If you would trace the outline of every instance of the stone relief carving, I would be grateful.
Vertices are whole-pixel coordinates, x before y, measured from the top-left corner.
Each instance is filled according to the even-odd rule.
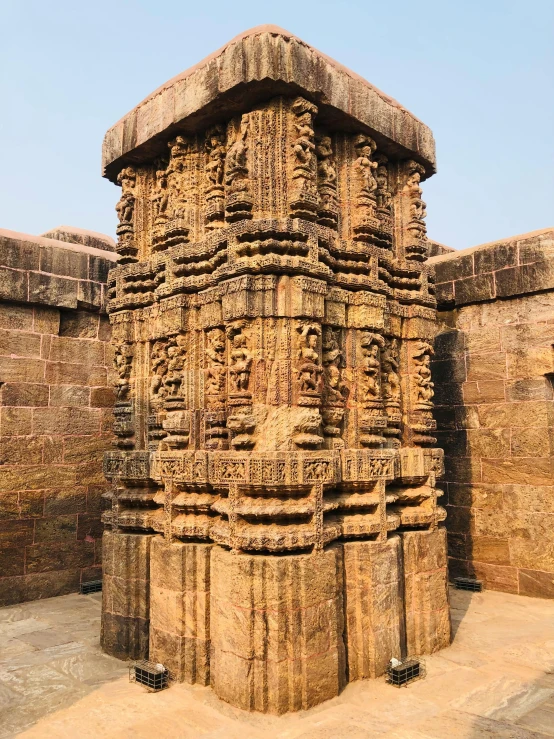
[[[338,220],[337,189],[336,183],[337,179],[336,165],[333,152],[332,144],[332,140],[330,136],[322,134],[316,137],[317,177],[317,183],[319,200],[318,209],[318,223],[331,228],[336,228]]]
[[[431,379],[431,368],[430,370],[431,358],[434,353],[432,345],[426,342],[419,342],[413,355],[415,366],[414,374],[415,398],[416,408],[423,408],[432,407],[432,401],[434,394],[434,384]]]
[[[301,94],[288,97],[282,85],[273,97],[258,97],[253,85],[241,99],[242,114],[223,96],[215,107],[183,122],[180,134],[174,125],[135,154],[124,154],[121,161],[142,163],[122,169],[118,235],[129,262],[140,253],[141,262],[116,266],[109,277],[108,298],[116,345],[116,448],[106,460],[106,471],[119,490],[105,519],[115,538],[126,532],[151,543],[210,557],[213,565],[201,588],[189,583],[194,597],[211,598],[209,579],[222,575],[213,556],[240,551],[236,561],[262,560],[279,553],[282,567],[302,558],[329,557],[354,545],[388,547],[406,535],[433,534],[443,515],[436,503],[435,476],[440,466],[434,444],[432,413],[433,387],[429,367],[435,314],[429,266],[421,263],[425,214],[420,185],[425,170],[413,160],[398,160],[406,146],[379,134],[379,151],[364,122],[344,115],[327,100],[318,107]],[[209,682],[210,645],[194,662]],[[152,636],[152,656],[162,661],[168,656]],[[429,496],[409,496],[406,485],[424,487]],[[168,622],[180,640],[183,626],[169,615]],[[118,621],[112,630],[118,639],[130,639]],[[192,661],[183,641],[182,665]],[[331,563],[326,583],[333,579],[337,564]],[[409,155],[426,162],[419,149]],[[402,557],[395,556],[400,575]],[[137,631],[126,622],[127,634]]]
[[[292,102],[291,111],[293,115],[292,126],[293,131],[291,147],[292,151],[292,190],[290,200],[291,215],[309,220],[315,220],[317,213],[318,201],[316,181],[317,175],[315,134],[313,120],[318,111],[317,106],[302,97],[298,97]]]
[[[362,359],[360,384],[361,396],[360,400],[362,409],[360,429],[362,433],[359,440],[364,446],[373,447],[378,447],[383,445],[385,441],[382,431],[386,426],[386,418],[383,412],[383,401],[381,393],[381,352],[386,344],[384,338],[378,334],[370,332],[363,332],[360,337],[360,343]]]
[[[226,221],[231,222],[251,218],[251,212],[253,205],[253,199],[249,189],[248,150],[249,146],[248,141],[250,126],[250,114],[244,114],[234,134],[234,139],[227,152],[225,163],[225,170],[224,174],[226,195]]]
[[[117,178],[117,182],[121,185],[121,196],[116,206],[116,210],[119,221],[116,231],[118,238],[118,244],[117,248],[122,263],[134,261],[138,252],[135,243],[134,218],[136,199],[136,191],[135,191],[137,180],[136,170],[132,167],[126,167],[122,169]]]
[[[223,125],[215,125],[206,132],[205,144],[206,160],[205,169],[209,184],[206,191],[207,203],[206,219],[209,228],[218,228],[224,226],[225,203],[224,198],[224,183],[226,148],[225,144],[226,138],[226,133]]]
[[[422,199],[422,190],[420,186],[421,178],[425,173],[424,167],[410,159],[405,165],[406,182],[403,188],[403,194],[407,204],[408,213],[406,219],[406,226],[408,241],[405,246],[406,259],[410,260],[421,261],[428,257],[428,247],[425,222],[426,210],[426,205]]]

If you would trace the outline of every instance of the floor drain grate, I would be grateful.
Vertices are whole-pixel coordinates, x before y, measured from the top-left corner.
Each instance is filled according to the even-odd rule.
[[[481,592],[483,589],[483,585],[482,581],[470,578],[461,577],[457,577],[453,579],[456,589],[469,591],[474,592]]]
[[[97,580],[81,583],[80,588],[80,594],[86,595],[102,591],[102,580]]]

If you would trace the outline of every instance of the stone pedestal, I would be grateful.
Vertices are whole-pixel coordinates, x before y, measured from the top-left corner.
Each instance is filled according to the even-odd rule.
[[[337,695],[345,684],[345,654],[343,641],[342,546],[333,546],[323,552],[278,557],[261,555],[235,554],[215,546],[212,553],[211,627],[212,641],[212,686],[219,697],[240,708],[278,714],[308,708]]]
[[[343,545],[344,555],[345,641],[347,652],[348,677],[350,681],[383,675],[391,657],[400,658],[404,651],[404,615],[402,589],[402,550],[400,536],[393,536],[385,541],[370,541],[348,542]]]
[[[209,655],[210,647],[209,620],[210,552],[213,545],[207,544],[175,541],[170,544],[160,536],[152,540],[151,555],[151,590],[150,659],[166,665],[175,679],[190,683],[209,684]]]
[[[121,659],[142,659],[148,657],[150,605],[150,548],[152,536],[147,534],[121,533],[106,531],[103,536],[103,604],[102,611],[101,644],[104,652]]]
[[[414,531],[402,533],[403,546],[406,631],[406,643],[408,655],[430,654],[448,646],[451,634],[447,584],[447,570],[446,529],[438,529],[434,531]]]

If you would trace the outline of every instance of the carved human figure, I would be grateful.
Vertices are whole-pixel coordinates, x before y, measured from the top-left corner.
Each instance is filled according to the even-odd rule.
[[[361,340],[362,354],[363,392],[363,402],[369,402],[379,400],[380,396],[380,377],[381,373],[380,350],[384,345],[384,341],[382,337],[378,335],[370,333],[364,333]]]
[[[323,369],[311,364],[307,364],[300,367],[297,373],[297,378],[299,381],[299,386],[300,392],[317,392],[319,384],[319,377]]]
[[[182,136],[178,136],[172,140],[168,144],[171,156],[169,166],[167,171],[168,195],[168,201],[171,205],[170,209],[172,218],[183,218],[188,204],[188,199],[185,187],[185,157],[190,147],[187,141]]]
[[[121,224],[131,224],[133,220],[135,197],[136,173],[133,167],[126,167],[117,175],[117,181],[121,186],[122,190],[120,199],[116,205],[116,211]]]
[[[420,403],[424,405],[431,405],[434,394],[434,383],[432,382],[431,363],[431,357],[434,351],[431,345],[426,342],[419,342],[413,355],[415,365],[414,376],[416,403]]]
[[[335,364],[331,364],[325,368],[325,403],[337,404],[338,403],[343,404],[345,400],[345,387],[341,380],[341,371]]]
[[[233,143],[227,152],[225,174],[225,184],[234,191],[241,189],[246,187],[246,181],[248,175],[247,160],[248,145],[247,144],[247,138],[249,130],[249,114],[242,115],[240,126]]]
[[[315,363],[319,363],[319,354],[317,350],[319,337],[321,334],[321,328],[316,324],[305,324],[297,329],[300,333],[299,342],[299,354],[300,358]]]
[[[225,359],[225,332],[219,328],[214,328],[208,332],[207,337],[206,354],[208,361],[206,380],[206,395],[218,395],[224,392],[225,388],[225,369],[224,365]]]
[[[328,185],[334,186],[337,178],[335,163],[333,158],[332,141],[330,136],[324,135],[317,138],[316,145],[316,153],[318,160],[318,182],[319,186]]]
[[[152,398],[163,397],[165,389],[163,381],[168,369],[168,359],[167,344],[166,340],[160,340],[155,342],[152,348],[151,359],[151,372],[150,393]]]
[[[325,326],[323,330],[322,344],[323,352],[323,357],[322,362],[324,366],[334,363],[339,366],[342,356],[342,351],[339,345],[339,331],[329,326]]]
[[[354,167],[358,174],[359,179],[362,192],[370,196],[377,189],[377,183],[373,173],[379,165],[371,159],[376,149],[376,143],[368,136],[361,134],[356,139],[355,146],[358,156],[354,163]]]
[[[242,321],[229,327],[228,334],[231,341],[230,358],[230,378],[233,388],[237,392],[243,392],[248,390],[251,368],[253,357],[247,346],[247,338],[243,330],[246,325]]]
[[[315,148],[313,122],[313,117],[317,112],[317,107],[303,98],[299,97],[293,103],[291,107],[296,117],[294,121],[294,128],[296,132],[292,143],[292,147],[296,162],[293,173],[293,178],[300,178],[304,179],[311,174],[313,164]]]
[[[420,186],[421,177],[424,173],[423,167],[415,162],[408,162],[408,177],[405,185],[403,189],[410,199],[410,214],[413,219],[421,221],[426,217],[426,205],[421,198],[422,194],[422,190]]]
[[[375,193],[378,208],[385,210],[390,210],[392,198],[389,188],[388,165],[388,158],[379,153],[376,158],[377,167],[375,171],[376,188]]]
[[[207,177],[210,182],[212,187],[222,187],[224,176],[226,150],[225,145],[225,133],[222,125],[217,125],[208,130],[206,135],[205,150],[207,155],[207,159],[205,167]]]
[[[398,344],[397,339],[393,339],[386,344],[382,356],[382,392],[384,400],[399,404],[400,398],[400,378],[398,373],[399,367],[399,361]]]
[[[152,204],[152,212],[153,222],[156,223],[165,220],[169,200],[168,179],[168,172],[164,169],[158,169],[155,174],[156,179],[154,192],[151,198]]]
[[[186,337],[183,335],[178,335],[170,338],[167,347],[167,355],[168,357],[167,370],[164,381],[164,385],[168,388],[168,394],[173,396],[178,395],[182,384],[183,378],[182,374],[186,358]]]
[[[118,400],[124,400],[128,396],[130,389],[130,381],[133,353],[133,348],[131,344],[126,341],[116,346],[113,363],[117,375],[116,386],[116,392]]]

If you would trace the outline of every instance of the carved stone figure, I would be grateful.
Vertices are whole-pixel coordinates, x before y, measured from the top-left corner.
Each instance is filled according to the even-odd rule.
[[[382,373],[382,384],[383,398],[387,401],[391,401],[394,403],[400,403],[400,390],[399,363],[398,344],[397,339],[393,339],[386,343],[381,359]]]
[[[132,223],[134,211],[135,197],[136,171],[131,167],[127,167],[120,172],[117,178],[118,184],[120,184],[122,189],[121,196],[116,206],[116,211],[118,215],[120,224],[128,224]]]
[[[206,171],[209,180],[212,186],[218,188],[223,185],[225,160],[226,153],[225,144],[225,133],[223,127],[219,125],[210,129],[207,133],[205,147],[207,156]]]
[[[165,396],[165,385],[164,381],[168,370],[168,364],[169,360],[168,349],[166,340],[158,340],[153,344],[151,355],[151,363],[150,374],[151,378],[150,385],[150,393],[152,399],[161,398]]]
[[[252,361],[252,355],[247,346],[247,338],[244,332],[245,322],[238,322],[231,325],[228,329],[228,335],[231,341],[230,358],[230,375],[232,387],[235,392],[243,392],[248,390]]]
[[[363,135],[359,135],[356,140],[355,145],[358,156],[354,164],[356,170],[360,181],[360,191],[365,194],[372,195],[377,188],[377,182],[375,178],[374,173],[378,166],[377,162],[372,160],[372,156],[376,149],[376,144],[370,137]]]
[[[432,346],[426,342],[419,342],[416,350],[413,355],[415,365],[414,377],[416,397],[416,403],[426,406],[430,406],[434,393],[434,384],[431,379],[432,376],[430,367],[431,357],[434,353]]]
[[[234,141],[228,150],[226,160],[225,183],[233,193],[234,192],[247,188],[248,169],[247,164],[247,156],[248,150],[247,139],[249,128],[249,115],[243,115]]]
[[[123,400],[128,397],[130,389],[130,379],[133,356],[133,346],[129,343],[125,342],[116,346],[114,357],[114,366],[117,376],[116,387],[118,400]]]
[[[380,350],[384,345],[384,341],[382,337],[378,335],[370,333],[362,334],[361,343],[363,359],[362,361],[363,383],[363,398],[364,402],[370,402],[380,398],[381,363],[380,362]]]

